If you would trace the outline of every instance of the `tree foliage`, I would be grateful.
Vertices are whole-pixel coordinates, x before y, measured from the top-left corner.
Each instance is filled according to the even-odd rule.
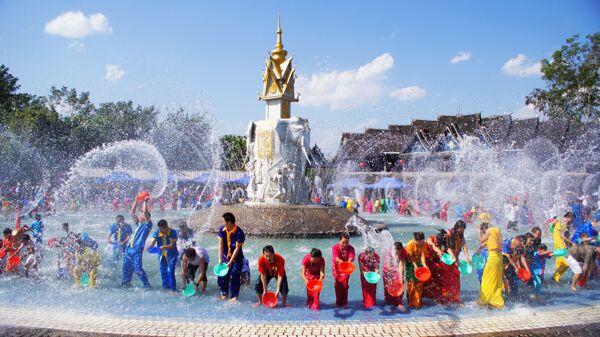
[[[534,89],[526,99],[526,104],[533,104],[535,108],[542,112],[550,118],[556,120],[570,120],[583,121],[600,118],[600,32],[586,36],[587,41],[581,41],[577,34],[566,40],[566,44],[552,54],[552,60],[542,59],[541,64],[542,78],[546,81],[547,89]]]
[[[7,153],[18,148],[12,145],[20,143],[43,155],[50,162],[54,173],[64,172],[72,165],[73,161],[89,151],[104,144],[125,140],[144,140],[156,146],[165,159],[169,168],[184,170],[200,170],[212,168],[214,153],[211,136],[214,126],[206,113],[187,113],[182,109],[168,113],[164,119],[159,120],[159,111],[152,106],[146,107],[135,104],[131,101],[110,102],[95,104],[91,102],[89,93],[65,87],[59,88],[52,87],[47,98],[18,92],[19,88],[18,79],[10,74],[8,66],[0,65],[0,135],[11,141],[11,146],[1,146],[0,161],[10,161],[16,154]]]
[[[233,135],[225,135],[220,138],[221,150],[221,168],[224,170],[239,171],[243,171],[245,162],[246,152],[246,137],[238,135]]]

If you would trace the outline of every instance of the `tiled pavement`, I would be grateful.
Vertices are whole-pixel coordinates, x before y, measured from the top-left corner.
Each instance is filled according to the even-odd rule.
[[[57,312],[45,312],[26,309],[10,309],[0,306],[0,335],[53,336],[72,336],[76,335],[91,336],[114,334],[136,336],[194,336],[251,337],[310,336],[334,337],[343,336],[359,337],[364,336],[380,337],[385,336],[436,336],[469,335],[474,336],[497,335],[505,336],[512,335],[534,336],[543,335],[534,332],[544,331],[548,333],[563,331],[568,335],[566,326],[580,325],[574,331],[580,330],[581,326],[594,326],[596,330],[600,325],[600,301],[592,305],[546,308],[528,313],[482,311],[481,315],[449,319],[413,318],[393,319],[374,321],[325,321],[271,322],[267,321],[255,322],[185,321],[137,318],[123,318],[115,316]]]

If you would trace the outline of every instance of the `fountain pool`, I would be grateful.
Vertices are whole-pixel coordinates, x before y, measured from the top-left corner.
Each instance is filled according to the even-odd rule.
[[[39,279],[26,279],[14,276],[0,276],[0,305],[56,312],[60,312],[114,315],[120,317],[171,318],[215,321],[244,321],[267,320],[271,321],[310,320],[377,320],[389,318],[467,316],[482,312],[476,303],[479,285],[475,273],[461,277],[462,305],[449,307],[431,304],[420,310],[414,310],[404,313],[384,305],[382,283],[379,284],[376,308],[363,309],[359,276],[354,274],[350,279],[350,307],[346,309],[336,308],[330,264],[331,246],[336,243],[337,239],[276,239],[248,237],[243,251],[250,261],[252,276],[251,286],[242,289],[239,302],[234,304],[219,301],[216,276],[209,272],[209,282],[206,295],[200,295],[188,298],[162,290],[158,265],[154,255],[144,254],[144,266],[154,289],[144,290],[134,277],[133,288],[120,288],[121,271],[110,269],[110,256],[105,238],[115,215],[110,212],[87,212],[78,213],[64,212],[45,218],[46,230],[45,239],[59,235],[60,222],[70,222],[73,231],[87,233],[99,242],[102,262],[96,289],[80,288],[71,281],[58,280],[56,276],[56,257],[52,251],[47,251],[42,262]],[[256,298],[253,286],[257,275],[256,262],[263,246],[271,243],[277,251],[286,258],[286,268],[290,289],[289,301],[293,308],[280,309],[252,308]],[[317,312],[303,308],[306,299],[304,286],[300,276],[300,260],[313,247],[321,249],[327,262],[325,284],[321,299],[321,310]],[[565,285],[548,285],[543,292],[545,299],[536,301],[524,299],[519,301],[508,301],[504,311],[533,312],[536,307],[566,304],[583,304],[600,299],[600,290],[584,290],[573,293]],[[390,214],[378,215],[363,215],[369,220],[380,223],[386,223],[394,240],[406,243],[416,230],[424,231],[426,235],[433,234],[442,223],[422,218],[403,218]],[[212,260],[209,270],[215,265],[217,250],[217,237],[213,234],[208,233],[197,237],[197,243],[207,248]],[[187,215],[185,211],[158,211],[153,214],[154,223],[163,218],[173,223]],[[365,247],[362,237],[352,237],[351,242],[359,253]],[[475,232],[468,229],[466,235],[470,250],[475,250]],[[546,272],[549,276],[554,270],[553,259],[548,261]],[[546,235],[543,242],[550,243],[551,238]],[[596,288],[597,281],[591,281],[591,288]],[[570,272],[563,278],[566,282]],[[182,282],[177,278],[179,288]]]

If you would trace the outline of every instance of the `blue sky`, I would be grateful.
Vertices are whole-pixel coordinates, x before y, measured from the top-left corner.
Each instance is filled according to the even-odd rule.
[[[23,91],[47,96],[50,86],[66,86],[90,92],[94,102],[130,99],[139,104],[156,106],[163,109],[181,106],[194,110],[208,109],[217,121],[218,133],[244,133],[249,120],[264,119],[264,104],[257,100],[265,58],[274,47],[277,15],[281,15],[284,47],[294,56],[301,102],[292,108],[292,114],[309,118],[312,130],[312,140],[330,152],[334,151],[343,131],[359,132],[366,127],[385,127],[389,124],[404,124],[415,118],[433,119],[439,114],[448,114],[481,112],[485,115],[508,113],[523,116],[536,114],[530,107],[525,107],[523,97],[536,87],[543,87],[537,63],[557,49],[573,34],[585,35],[600,31],[600,1],[330,1],[210,1],[0,1],[0,63],[7,65],[19,79]]]

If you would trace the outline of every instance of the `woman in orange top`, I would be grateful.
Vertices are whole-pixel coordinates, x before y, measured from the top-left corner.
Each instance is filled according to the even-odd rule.
[[[428,268],[426,262],[425,256],[428,249],[424,239],[425,239],[423,232],[417,232],[413,233],[414,239],[408,242],[405,248],[407,254],[406,273],[407,294],[408,306],[415,308],[421,308],[421,300],[423,292],[423,284],[415,277],[415,270],[420,267]]]

